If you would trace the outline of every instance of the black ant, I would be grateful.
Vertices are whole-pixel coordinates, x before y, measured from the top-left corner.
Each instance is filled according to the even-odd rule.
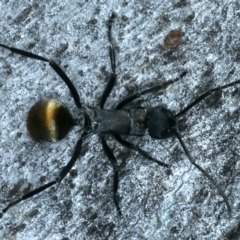
[[[66,84],[70,91],[77,107],[82,115],[82,120],[77,121],[73,119],[67,108],[59,101],[52,99],[42,100],[36,103],[30,110],[27,119],[27,128],[31,137],[38,142],[47,141],[51,142],[60,140],[65,137],[71,128],[75,125],[80,125],[82,128],[82,133],[80,138],[77,143],[71,159],[59,174],[56,179],[29,192],[18,199],[9,203],[3,210],[3,214],[10,208],[19,203],[47,189],[60,182],[64,179],[71,169],[80,155],[83,140],[92,134],[99,134],[104,152],[108,158],[113,168],[114,173],[113,186],[113,201],[120,216],[121,212],[117,198],[117,193],[119,181],[117,161],[113,153],[109,147],[104,137],[107,133],[111,135],[122,145],[127,148],[137,151],[139,154],[163,167],[169,168],[169,165],[153,158],[146,152],[139,147],[130,142],[123,139],[121,135],[143,136],[147,128],[151,137],[157,139],[164,139],[172,136],[176,136],[180,143],[185,153],[192,164],[207,177],[210,182],[215,186],[222,197],[227,207],[229,214],[231,214],[231,208],[227,197],[222,189],[212,177],[201,167],[195,162],[182,139],[180,134],[177,129],[179,118],[192,108],[214,92],[223,89],[239,84],[240,80],[212,89],[204,93],[177,114],[174,114],[169,110],[160,106],[148,109],[137,107],[133,107],[129,109],[123,108],[128,104],[146,94],[158,91],[163,91],[177,80],[163,82],[162,84],[155,86],[128,96],[118,103],[114,110],[104,110],[104,105],[115,83],[117,77],[116,72],[115,49],[112,42],[111,31],[113,21],[116,14],[112,14],[108,22],[108,31],[109,49],[111,65],[111,75],[100,101],[100,109],[94,109],[86,108],[81,105],[79,94],[76,89],[64,71],[53,61],[26,51],[0,44],[0,46],[20,55],[42,61],[47,62]]]

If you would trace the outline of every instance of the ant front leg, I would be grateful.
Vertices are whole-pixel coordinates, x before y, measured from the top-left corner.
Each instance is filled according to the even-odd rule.
[[[18,54],[25,57],[34,59],[39,60],[45,62],[47,62],[52,68],[60,77],[65,83],[69,89],[71,93],[77,107],[80,108],[82,107],[81,104],[79,95],[76,89],[71,81],[64,71],[52,60],[50,60],[41,56],[37,55],[27,51],[12,47],[9,47],[3,44],[0,44],[0,47],[7,49],[16,54]]]
[[[176,81],[178,80],[169,80],[171,81],[166,81],[161,84],[144,90],[133,94],[128,96],[125,98],[119,103],[117,105],[115,109],[121,109],[128,104],[138,98],[139,98],[144,95],[153,92],[160,91],[164,91],[165,89]]]
[[[113,133],[115,134],[112,134],[115,139],[123,146],[129,149],[137,151],[140,155],[149,160],[156,163],[160,166],[167,167],[167,168],[171,167],[169,165],[158,160],[149,155],[146,151],[142,150],[139,146],[137,146],[130,142],[125,140],[126,139],[123,139],[119,134]]]

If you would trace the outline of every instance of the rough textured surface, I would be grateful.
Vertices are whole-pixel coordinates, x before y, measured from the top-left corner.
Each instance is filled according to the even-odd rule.
[[[236,86],[216,94],[194,108],[183,117],[180,123],[180,129],[187,146],[198,163],[215,178],[229,196],[229,200],[233,210],[233,217],[229,219],[226,207],[216,190],[202,174],[190,164],[179,143],[175,138],[162,141],[152,140],[148,135],[132,140],[153,156],[171,165],[172,174],[132,152],[123,148],[109,137],[108,142],[118,160],[120,171],[120,181],[119,196],[123,217],[119,219],[112,198],[112,167],[103,152],[97,135],[85,140],[81,157],[72,171],[62,184],[12,208],[0,220],[0,239],[58,239],[179,239],[238,239],[240,232],[240,175],[239,157],[240,153],[240,123],[239,119],[240,86]],[[0,43],[27,50],[54,60],[62,66],[80,93],[83,106],[97,107],[110,73],[110,66],[106,22],[113,10],[117,15],[113,28],[113,37],[116,44],[117,70],[118,77],[116,85],[105,106],[110,109],[114,107],[118,101],[128,94],[162,82],[176,78],[186,71],[186,75],[173,85],[163,94],[150,94],[135,103],[145,107],[162,105],[177,113],[197,96],[208,89],[234,81],[239,78],[240,45],[239,32],[240,4],[236,1],[197,1],[191,0],[135,1],[119,0],[97,1],[74,0],[46,1],[1,0],[0,5]],[[39,99],[48,97],[59,99],[66,104],[74,115],[78,117],[78,112],[66,86],[47,64],[15,55],[4,49],[0,49],[0,207],[4,208],[9,201],[42,184],[53,180],[72,155],[75,143],[80,135],[80,129],[76,128],[61,142],[54,144],[38,144],[31,140],[26,130],[25,121],[29,109]],[[179,46],[163,48],[164,38],[173,30],[180,30],[182,34],[182,42]]]

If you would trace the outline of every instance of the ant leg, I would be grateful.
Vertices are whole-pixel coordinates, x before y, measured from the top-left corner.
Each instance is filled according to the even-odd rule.
[[[127,148],[137,151],[140,155],[148,159],[149,160],[154,162],[161,166],[166,167],[170,168],[169,167],[169,165],[162,162],[152,157],[146,152],[139,147],[133,144],[132,143],[125,140],[118,134],[114,134],[116,133],[112,134],[117,141],[122,145]]]
[[[111,150],[107,144],[105,139],[102,136],[101,141],[102,139],[102,144],[104,152],[107,156],[111,163],[114,171],[113,191],[113,197],[114,203],[117,209],[117,211],[120,216],[122,215],[117,199],[117,193],[119,181],[119,177],[117,163],[116,159]]]
[[[112,42],[111,31],[113,21],[115,17],[115,14],[113,13],[110,18],[108,22],[108,30],[109,48],[109,52],[111,64],[112,73],[111,74],[109,82],[108,82],[106,87],[102,95],[100,102],[100,108],[103,109],[105,103],[107,98],[112,90],[114,85],[115,84],[117,75],[116,74],[116,65],[115,54],[115,50],[114,46]]]
[[[7,212],[8,209],[17,204],[20,202],[32,197],[45,190],[49,188],[54,185],[54,184],[59,183],[64,179],[71,169],[75,163],[79,156],[81,149],[82,141],[86,134],[84,132],[81,137],[78,141],[75,148],[73,155],[71,159],[63,169],[57,177],[55,181],[50,182],[35,189],[22,196],[22,197],[14,201],[9,203],[2,211],[3,213]]]
[[[80,108],[81,108],[80,98],[78,93],[76,89],[71,81],[66,74],[53,60],[49,60],[45,58],[35,54],[19,49],[11,47],[9,47],[3,44],[0,44],[0,47],[2,47],[9,50],[14,53],[30,58],[42,61],[47,62],[52,68],[60,77],[65,83],[69,89],[71,93],[77,107]]]
[[[172,129],[173,132],[178,139],[184,151],[188,158],[191,163],[192,164],[210,181],[217,189],[219,193],[222,197],[227,207],[230,218],[231,216],[231,208],[228,199],[225,194],[223,190],[222,189],[212,177],[200,166],[196,163],[191,155],[183,141],[181,136],[179,132],[178,132],[174,129]]]
[[[172,80],[170,81],[166,81],[161,84],[147,89],[128,96],[125,98],[119,103],[118,104],[115,109],[120,109],[134,100],[148,93],[149,93],[162,90],[162,91],[165,90],[165,89],[176,81],[178,80]]]
[[[8,209],[15,205],[16,205],[20,202],[32,197],[35,195],[36,195],[41,192],[48,188],[49,188],[53,185],[56,184],[56,181],[51,181],[53,182],[50,182],[42,186],[31,191],[24,195],[20,198],[16,200],[9,203],[2,211],[4,213],[8,211]]]
[[[237,84],[240,84],[240,80],[236,80],[238,81],[235,81],[231,83],[215,88],[209,90],[201,95],[195,100],[191,103],[185,108],[173,117],[175,117],[176,118],[184,114],[190,109],[194,106],[199,103],[204,99],[210,95],[214,92],[222,89],[228,88]]]

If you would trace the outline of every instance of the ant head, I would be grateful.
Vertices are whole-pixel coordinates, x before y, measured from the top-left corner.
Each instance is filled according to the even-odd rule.
[[[172,129],[176,128],[177,126],[177,122],[172,113],[168,110],[164,108],[160,107],[156,107],[151,109],[148,111],[148,124],[149,135],[153,138],[157,139],[161,139],[168,138],[174,135],[172,131]]]
[[[40,142],[44,141],[51,142],[55,142],[60,140],[66,136],[69,131],[75,124],[75,122],[68,110],[60,101],[53,99],[46,99],[38,101],[35,105],[34,104],[31,108],[28,114],[27,121],[27,128],[30,135],[35,141]]]

